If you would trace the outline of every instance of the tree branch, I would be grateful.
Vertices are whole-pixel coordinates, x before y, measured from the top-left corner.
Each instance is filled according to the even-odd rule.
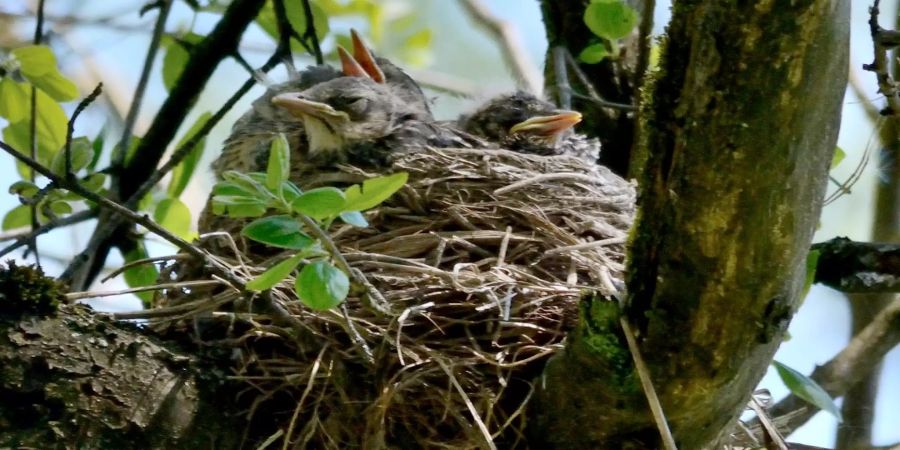
[[[504,56],[518,83],[531,93],[539,94],[543,91],[538,70],[535,65],[530,59],[515,28],[507,22],[500,19],[493,15],[481,0],[461,0],[461,4],[475,23],[481,26],[491,34],[498,43]]]
[[[843,292],[852,293],[877,293],[900,292],[900,244],[855,242],[845,238],[835,238],[825,242],[814,244],[811,249],[820,252],[814,281]]]

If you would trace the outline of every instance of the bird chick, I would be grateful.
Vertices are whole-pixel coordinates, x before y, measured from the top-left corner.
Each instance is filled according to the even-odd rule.
[[[221,155],[212,165],[215,174],[219,180],[225,171],[232,170],[244,173],[264,171],[268,160],[269,147],[273,138],[279,133],[284,133],[288,139],[291,149],[305,146],[305,133],[301,123],[297,122],[289,112],[272,104],[272,99],[281,93],[301,91],[323,82],[343,76],[341,72],[329,66],[312,66],[299,73],[297,77],[286,82],[270,86],[263,95],[252,103],[251,109],[235,122],[230,135],[225,141]]]
[[[557,155],[566,155],[578,157],[590,162],[595,163],[599,155],[600,145],[599,141],[573,132],[572,127],[581,121],[581,114],[575,111],[561,110],[550,103],[525,92],[518,92],[497,97],[489,101],[474,113],[459,120],[459,124],[462,130],[496,143],[504,148],[525,153],[548,156]]]
[[[303,157],[308,164],[319,166],[345,162],[362,165],[385,165],[389,159],[389,155],[397,149],[390,146],[386,139],[409,122],[427,121],[420,110],[406,102],[396,94],[395,90],[368,77],[341,77],[314,86],[301,92],[290,92],[278,94],[272,98],[271,102],[294,117],[295,122],[299,123],[305,131],[307,143]]]

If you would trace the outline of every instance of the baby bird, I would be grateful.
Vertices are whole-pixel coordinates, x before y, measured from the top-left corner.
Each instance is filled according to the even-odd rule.
[[[572,127],[581,121],[581,114],[574,111],[560,110],[550,103],[524,91],[495,97],[471,115],[460,118],[458,122],[462,130],[496,143],[505,148],[520,152],[547,156],[558,155],[566,155],[578,157],[592,163],[596,163],[600,149],[600,141],[573,132]]]

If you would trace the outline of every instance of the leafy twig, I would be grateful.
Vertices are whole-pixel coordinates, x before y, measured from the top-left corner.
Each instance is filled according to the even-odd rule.
[[[30,122],[29,129],[30,137],[29,141],[31,158],[37,159],[37,140],[37,87],[32,83],[30,91]],[[44,12],[44,0],[39,0],[36,13],[36,22],[33,40],[34,45],[40,45],[43,34]],[[29,251],[33,252],[37,266],[41,266],[36,237],[28,242]],[[30,209],[30,218],[32,229],[39,227],[37,208],[34,204]],[[29,180],[33,183],[35,180],[35,175],[32,170],[29,174]]]
[[[64,150],[65,164],[65,171],[66,177],[73,177],[71,162],[71,147],[75,122],[84,109],[88,106],[99,96],[102,91],[102,83],[99,83],[92,92],[79,103],[74,111],[72,116],[68,121],[66,138]]]
[[[28,229],[26,226],[24,231],[18,235],[14,235],[7,233],[0,238],[2,240],[16,238],[17,241],[0,250],[0,258],[30,242],[38,236],[58,228],[79,223],[96,217],[97,213],[96,209],[91,209],[72,214],[68,216],[54,220],[36,228]]]

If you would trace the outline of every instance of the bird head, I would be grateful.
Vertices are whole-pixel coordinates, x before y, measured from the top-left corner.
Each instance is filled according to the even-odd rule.
[[[573,126],[581,121],[581,114],[575,111],[559,110],[554,105],[531,94],[523,92],[499,96],[489,101],[481,108],[470,116],[462,120],[462,127],[468,132],[502,144],[511,144],[516,142],[529,141],[536,144],[552,147],[570,132]]]
[[[317,85],[304,91],[278,94],[270,101],[304,124],[309,145],[309,156],[341,152],[348,145],[368,141],[373,141],[386,136],[394,130],[399,122],[407,119],[412,114],[405,102],[397,98],[391,90],[368,77],[341,77]]]

